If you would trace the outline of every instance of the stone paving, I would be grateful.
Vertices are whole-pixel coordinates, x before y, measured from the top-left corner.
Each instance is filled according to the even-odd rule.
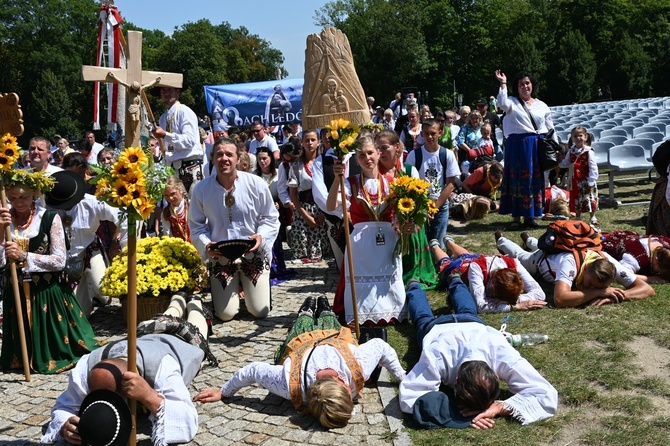
[[[311,417],[298,415],[290,402],[273,395],[262,388],[254,386],[245,388],[226,403],[198,405],[200,429],[191,445],[218,445],[239,444],[262,445],[333,445],[337,444],[396,445],[410,444],[408,436],[403,427],[396,396],[397,388],[389,383],[388,373],[383,373],[377,388],[365,388],[349,425],[341,429],[325,430]],[[332,302],[338,276],[332,261],[312,264],[290,264],[298,273],[296,278],[273,287],[273,310],[266,319],[256,320],[243,309],[238,317],[229,323],[214,322],[214,334],[210,339],[211,348],[220,361],[219,368],[204,367],[191,385],[192,395],[207,387],[219,387],[240,367],[252,361],[271,361],[277,347],[283,340],[296,315],[297,310],[306,296],[326,294]],[[0,444],[15,446],[37,444],[50,417],[50,411],[57,397],[67,386],[68,374],[52,375],[33,374],[29,383],[20,373],[2,373],[0,380]],[[99,339],[117,340],[126,336],[120,303],[115,298],[111,304],[95,310],[90,319]],[[139,418],[138,445],[150,445],[150,426],[147,420]]]

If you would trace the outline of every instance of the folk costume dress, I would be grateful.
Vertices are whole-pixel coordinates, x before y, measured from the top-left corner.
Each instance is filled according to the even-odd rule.
[[[281,236],[277,236],[272,248],[272,257],[270,275],[270,282],[272,286],[280,284],[296,276],[296,271],[286,268]],[[276,207],[277,207],[280,214],[279,218],[281,229],[282,217],[282,211],[284,208],[280,200],[278,192],[278,175],[262,174],[261,176],[268,186]]]
[[[426,234],[426,225],[423,225],[418,232],[412,233],[409,239],[410,249],[410,253],[406,255],[402,256],[403,276],[403,282],[406,283],[413,278],[419,281],[422,289],[427,290],[434,289],[437,284],[437,275],[430,251]],[[400,175],[407,175],[415,178],[419,178],[418,172],[411,163],[404,163],[404,169]],[[390,182],[394,178],[389,178]]]
[[[31,369],[39,373],[48,374],[59,373],[72,367],[81,356],[94,350],[98,345],[92,328],[81,308],[72,290],[67,283],[61,283],[61,275],[66,263],[66,250],[63,226],[56,212],[37,207],[34,212],[34,216],[25,229],[16,228],[12,223],[11,231],[20,245],[26,243],[25,249],[28,253],[25,267],[19,269],[19,280],[23,279],[28,281],[19,284],[20,296],[23,306],[23,318]],[[0,359],[4,370],[22,367],[22,360],[14,296],[8,268],[6,268],[7,278],[3,298],[4,309],[2,351]],[[0,247],[0,266],[4,268],[7,264],[4,248]],[[30,305],[30,319],[26,314],[26,304],[28,298]],[[26,289],[29,289],[30,297],[26,296]]]
[[[585,146],[580,149],[574,146],[568,151],[568,155],[559,166],[565,168],[571,166],[573,167],[571,191],[569,200],[571,212],[592,212],[598,210],[598,191],[596,182],[599,174],[594,152],[591,147]]]
[[[318,262],[332,255],[325,222],[321,227],[313,228],[303,219],[302,214],[295,209],[293,217],[292,227],[289,236],[289,242],[293,255],[297,259],[301,259],[305,262]],[[290,165],[288,187],[297,189],[300,202],[304,210],[314,218],[323,214],[314,201],[312,190],[312,168],[300,159]]]
[[[379,174],[377,178],[363,180],[362,174],[345,179],[345,186],[351,222],[355,227],[350,237],[354,267],[359,323],[385,324],[394,320],[401,321],[407,318],[403,278],[402,260],[399,254],[394,256],[394,249],[399,238],[392,226],[392,207],[387,206],[384,199],[389,192],[389,182],[383,175]],[[345,323],[349,325],[354,320],[351,292],[351,278],[348,262],[344,261],[345,266],[336,295],[334,309],[338,314],[343,309]],[[345,260],[348,255],[345,249]]]
[[[161,221],[163,232],[166,236],[180,238],[190,243],[190,230],[188,226],[188,203],[186,199],[182,199],[181,203],[176,208],[168,203],[161,213]]]

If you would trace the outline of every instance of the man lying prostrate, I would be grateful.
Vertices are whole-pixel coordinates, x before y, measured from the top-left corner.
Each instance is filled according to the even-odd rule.
[[[419,361],[400,384],[400,407],[403,412],[412,414],[417,422],[424,428],[450,427],[455,428],[473,427],[479,429],[492,428],[498,416],[512,416],[524,425],[551,417],[557,412],[558,398],[557,391],[540,373],[509,344],[502,333],[486,325],[477,315],[477,308],[467,288],[460,278],[460,273],[456,272],[450,277],[448,297],[455,313],[434,317],[424,293],[417,282],[410,281],[407,288],[407,302],[410,318],[416,329],[418,342],[423,350]],[[498,400],[499,390],[499,380],[505,380],[513,396],[505,400]],[[441,384],[445,384],[454,390],[455,398],[451,399],[439,390]]]
[[[578,307],[586,304],[596,306],[632,300],[640,300],[655,295],[654,289],[637,276],[633,272],[605,252],[585,251],[583,261],[578,271],[574,254],[570,252],[563,252],[555,254],[547,254],[538,248],[529,253],[518,245],[505,237],[501,232],[496,232],[496,243],[499,250],[518,259],[528,272],[534,275],[539,272],[545,281],[554,284],[554,303],[556,307]],[[523,232],[524,243],[531,249],[536,248],[538,240]],[[625,288],[623,289],[610,286],[614,280]]]

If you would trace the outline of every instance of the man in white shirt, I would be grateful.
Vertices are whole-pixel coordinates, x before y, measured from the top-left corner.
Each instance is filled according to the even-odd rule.
[[[104,147],[103,145],[97,142],[96,141],[94,132],[90,131],[89,131],[85,133],[85,139],[91,144],[92,148],[92,152],[95,159],[97,160],[97,156],[99,153]]]
[[[31,139],[29,143],[29,148],[28,157],[30,162],[30,166],[35,172],[42,171],[47,175],[51,175],[56,172],[61,171],[62,169],[49,163],[50,149],[50,143],[45,137],[37,136]]]
[[[254,139],[252,139],[249,145],[249,153],[255,155],[258,148],[263,147],[267,147],[272,151],[275,161],[280,160],[280,154],[278,146],[274,138],[266,133],[265,128],[260,121],[253,121],[251,128]]]
[[[142,323],[138,327],[136,370],[128,371],[128,349],[126,340],[112,342],[81,358],[70,374],[68,387],[58,398],[52,410],[51,420],[40,442],[49,443],[64,440],[69,444],[126,444],[130,429],[118,420],[131,415],[128,407],[121,398],[131,398],[139,402],[150,412],[149,419],[152,425],[152,440],[154,445],[189,443],[195,436],[198,429],[198,413],[191,399],[188,387],[199,371],[205,356],[214,365],[216,360],[212,355],[207,342],[207,324],[202,312],[202,303],[196,298],[186,304],[182,295],[176,294],[165,313]],[[85,415],[90,399],[102,406],[115,407],[108,413],[100,411],[90,416]],[[124,437],[125,441],[113,442],[117,436]]]
[[[247,309],[254,317],[265,318],[271,309],[270,276],[270,264],[272,256],[272,247],[279,230],[279,215],[268,187],[261,177],[236,169],[239,158],[235,141],[228,138],[221,138],[214,144],[212,161],[216,170],[216,175],[209,176],[195,187],[191,196],[188,220],[192,242],[203,258],[212,258],[211,291],[216,316],[225,321],[231,320],[239,310],[239,288],[241,283]],[[213,246],[219,241],[250,239],[255,244],[238,259],[229,259]]]
[[[82,310],[87,317],[91,312],[94,298],[106,304],[102,296],[101,284],[107,265],[107,255],[102,244],[97,236],[97,231],[103,221],[110,222],[111,232],[115,235],[118,223],[118,211],[107,204],[98,200],[95,196],[85,193],[86,183],[75,167],[71,169],[53,174],[57,186],[45,194],[45,200],[47,208],[56,210],[61,217],[68,242],[68,264],[80,266],[68,279],[74,291]],[[81,154],[70,154],[68,160],[75,155],[81,158]],[[118,243],[116,237],[114,243]]]
[[[422,427],[432,428],[441,427],[486,429],[494,426],[494,418],[501,416],[511,416],[525,425],[551,417],[556,413],[558,402],[557,391],[540,373],[509,344],[502,333],[486,325],[477,315],[477,308],[466,286],[457,274],[450,277],[448,298],[455,313],[434,317],[425,293],[413,278],[407,286],[407,302],[409,314],[417,332],[417,339],[422,351],[420,359],[400,385],[399,396],[401,411],[411,413]],[[504,380],[513,395],[505,400],[498,400],[500,380]],[[442,383],[454,390],[455,398],[450,398],[439,390]]]
[[[186,190],[190,192],[195,185],[203,179],[203,172],[204,150],[201,144],[197,116],[191,109],[177,101],[182,89],[167,87],[162,87],[160,91],[162,100],[168,109],[159,119],[159,126],[154,129],[152,133],[156,138],[163,139],[166,148],[165,159],[166,164],[172,166],[184,184]]]
[[[518,245],[505,237],[499,230],[496,234],[496,242],[499,250],[518,259],[530,274],[539,273],[546,282],[554,283],[554,304],[558,307],[578,307],[584,305],[593,305],[597,306],[631,300],[640,300],[655,295],[654,289],[631,271],[605,252],[601,255],[593,251],[587,251],[579,271],[573,252],[564,252],[556,254],[546,254],[541,250],[537,248],[537,239],[524,234],[526,245],[534,251],[528,253]],[[611,287],[613,280],[622,285],[624,289]],[[594,259],[590,259],[589,255],[593,255]]]

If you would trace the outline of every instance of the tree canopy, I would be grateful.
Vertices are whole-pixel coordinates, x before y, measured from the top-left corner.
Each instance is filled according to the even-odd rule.
[[[91,0],[4,0],[0,12],[0,58],[3,68],[0,72],[0,92],[17,92],[23,110],[25,131],[21,142],[23,146],[33,135],[75,137],[92,128],[93,85],[81,79],[81,65],[94,64],[97,41],[99,3]],[[244,27],[234,28],[227,22],[216,25],[205,19],[192,23],[187,23],[178,28],[169,36],[159,30],[142,29],[127,21],[122,22],[122,30],[138,30],[143,32],[143,69],[184,73],[184,88],[181,101],[193,108],[198,115],[206,113],[203,86],[221,83],[239,83],[274,79],[277,67],[285,74],[283,54],[267,41],[251,33]],[[162,111],[158,95],[149,95],[156,116]]]
[[[431,0],[339,0],[329,2],[314,14],[315,24],[322,26],[335,26],[347,34],[351,45],[357,71],[366,93],[380,98],[389,99],[404,86],[415,86],[421,91],[429,91],[432,103],[440,107],[453,107],[454,88],[464,96],[464,103],[473,103],[478,97],[494,95],[498,90],[493,72],[500,68],[510,77],[523,69],[532,73],[538,78],[537,94],[551,105],[598,100],[670,95],[670,0],[599,0]]]

